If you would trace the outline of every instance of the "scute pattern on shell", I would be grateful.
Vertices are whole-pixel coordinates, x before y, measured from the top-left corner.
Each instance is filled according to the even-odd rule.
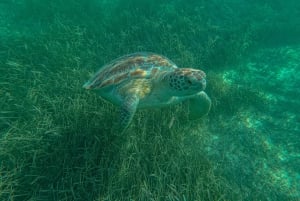
[[[167,58],[163,56],[152,53],[144,52],[139,52],[141,53],[136,53],[124,56],[116,59],[111,62],[103,67],[96,73],[94,77],[83,86],[88,89],[94,89],[98,88],[98,89],[112,85],[116,85],[128,79],[135,78],[150,78],[156,75],[157,72],[161,70],[168,71],[172,71],[177,68],[176,64],[175,64]]]

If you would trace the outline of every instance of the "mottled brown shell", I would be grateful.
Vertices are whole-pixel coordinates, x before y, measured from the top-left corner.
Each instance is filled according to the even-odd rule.
[[[130,79],[142,78],[149,79],[153,78],[158,72],[163,71],[173,71],[178,67],[174,63],[167,58],[163,56],[157,54],[145,52],[139,52],[141,53],[136,53],[124,56],[116,59],[101,68],[84,86],[84,88],[89,89],[99,89],[110,86],[115,86],[121,83]]]

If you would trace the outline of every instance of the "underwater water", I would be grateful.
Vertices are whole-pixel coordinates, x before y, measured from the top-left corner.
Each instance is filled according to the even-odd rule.
[[[300,1],[294,0],[281,1],[271,0],[168,0],[0,0],[0,201],[50,201],[54,200],[113,201],[121,200],[202,201],[228,200],[233,201],[300,201],[300,5]],[[122,135],[111,128],[119,117],[117,107],[102,99],[97,94],[83,89],[82,85],[103,65],[120,56],[139,51],[150,51],[166,56],[180,67],[190,67],[203,70],[207,76],[207,86],[205,90],[213,103],[209,114],[197,120],[188,120],[188,106],[185,102],[167,107],[138,110],[127,130]]]

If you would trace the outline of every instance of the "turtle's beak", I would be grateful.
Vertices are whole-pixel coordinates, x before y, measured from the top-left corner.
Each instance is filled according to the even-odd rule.
[[[200,81],[202,85],[202,90],[205,90],[206,86],[206,79],[204,78],[203,77]]]
[[[203,78],[198,78],[195,76],[193,77],[191,77],[193,78],[189,80],[193,83],[191,87],[195,90],[197,91],[201,91],[205,90],[206,86],[206,79],[202,77]]]
[[[193,74],[195,78],[200,85],[201,90],[205,90],[206,86],[206,75],[203,71],[199,70],[195,71],[194,70]]]

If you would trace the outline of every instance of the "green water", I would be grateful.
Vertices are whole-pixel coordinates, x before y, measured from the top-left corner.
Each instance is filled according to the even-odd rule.
[[[142,200],[149,201],[213,201],[217,200],[236,201],[296,201],[300,199],[300,2],[295,0],[280,1],[268,0],[173,0],[167,1],[156,0],[0,0],[0,201],[67,201],[71,200],[94,201]],[[164,108],[137,111],[130,126],[122,135],[111,128],[118,118],[118,108],[82,88],[83,83],[104,64],[120,56],[139,51],[151,51],[168,57],[180,67],[191,67],[203,70],[208,75],[206,92],[212,100],[212,107],[208,115],[198,120],[190,121],[187,116],[188,105],[184,103]]]

